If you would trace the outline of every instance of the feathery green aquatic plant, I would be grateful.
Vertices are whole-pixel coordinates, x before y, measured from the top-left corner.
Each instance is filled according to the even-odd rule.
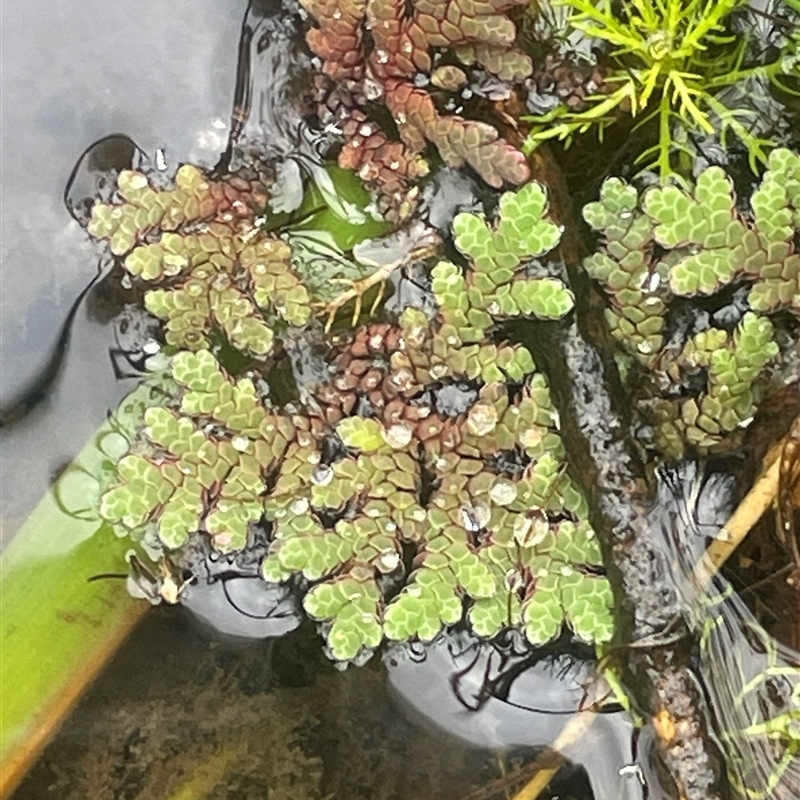
[[[780,147],[772,151],[762,181],[751,196],[749,213],[737,208],[732,181],[719,166],[702,171],[691,190],[673,185],[652,187],[641,193],[620,179],[610,178],[602,186],[600,200],[584,206],[584,218],[601,236],[600,249],[583,262],[587,272],[603,286],[611,303],[605,315],[613,335],[635,360],[680,384],[684,377],[702,372],[706,375],[705,388],[697,397],[655,400],[653,409],[661,427],[659,437],[666,451],[677,456],[687,441],[703,451],[723,443],[726,435],[751,418],[756,408],[758,375],[779,352],[768,315],[785,309],[800,315],[800,257],[794,244],[800,224],[800,156]],[[747,304],[754,313],[746,313],[732,333],[714,326],[698,332],[677,354],[664,342],[668,314],[676,298],[711,297],[731,286],[747,289]]]
[[[508,628],[520,628],[531,642],[542,643],[554,638],[565,623],[587,641],[607,641],[611,635],[611,597],[583,498],[566,474],[557,416],[546,383],[524,346],[486,341],[500,320],[523,316],[557,319],[570,311],[574,298],[558,279],[524,276],[526,261],[549,252],[559,242],[560,230],[548,217],[546,192],[534,182],[502,198],[494,226],[477,214],[460,214],[454,223],[457,247],[465,256],[466,268],[442,261],[433,270],[433,290],[441,310],[432,320],[419,310],[405,309],[396,328],[384,324],[339,345],[330,382],[316,390],[321,412],[312,404],[301,414],[273,408],[256,392],[256,374],[234,378],[221,368],[209,349],[177,353],[171,364],[178,391],[172,401],[146,412],[143,432],[119,465],[120,482],[104,495],[100,510],[106,519],[139,536],[151,530],[174,558],[193,536],[209,536],[215,549],[226,552],[247,547],[251,526],[266,526],[271,543],[262,568],[268,582],[292,581],[303,593],[306,612],[321,623],[333,658],[349,662],[370,653],[383,639],[428,641],[463,618],[478,634],[491,637]],[[459,411],[441,411],[434,397],[449,386],[470,398]]]
[[[757,110],[726,104],[723,91],[754,78],[779,79],[786,74],[797,76],[797,61],[788,52],[778,54],[773,62],[746,67],[748,38],[730,33],[728,25],[731,13],[748,5],[747,0],[624,0],[618,3],[607,0],[555,0],[575,13],[568,19],[572,28],[609,46],[610,70],[603,91],[588,96],[589,109],[577,111],[562,105],[546,115],[525,118],[534,125],[525,145],[529,151],[541,142],[553,138],[570,140],[577,134],[596,128],[600,136],[624,112],[640,118],[642,123],[657,119],[658,141],[635,160],[643,168],[657,168],[663,180],[676,170],[675,157],[687,148],[675,131],[676,124],[691,132],[709,135],[718,134],[725,144],[733,134],[746,146],[753,170],[766,161],[768,151],[775,144],[750,130],[757,119]]]

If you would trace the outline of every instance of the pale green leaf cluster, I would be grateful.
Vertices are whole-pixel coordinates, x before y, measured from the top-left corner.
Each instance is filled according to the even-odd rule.
[[[258,357],[266,357],[272,350],[275,324],[279,322],[300,326],[307,323],[311,314],[310,296],[291,265],[291,249],[283,242],[260,236],[253,243],[223,229],[213,234],[164,234],[159,244],[141,245],[133,250],[125,262],[127,268],[140,267],[143,252],[160,256],[168,249],[175,258],[182,259],[190,270],[182,274],[183,280],[172,276],[168,288],[149,290],[145,296],[145,304],[149,311],[166,322],[166,338],[169,345],[196,350],[209,347],[215,334],[222,334],[236,350]],[[168,276],[162,272],[150,280],[161,280]]]
[[[561,229],[547,217],[547,195],[543,186],[534,180],[515,192],[506,192],[500,199],[497,223],[492,228],[481,215],[464,212],[457,215],[452,223],[456,246],[470,261],[470,270],[459,282],[452,274],[453,266],[444,261],[434,272],[435,292],[441,304],[446,321],[458,328],[486,329],[495,317],[534,316],[541,319],[557,319],[566,315],[573,307],[574,297],[561,281],[551,278],[526,278],[521,272],[527,261],[548,254],[560,241]]]
[[[374,581],[346,576],[327,583],[319,584],[310,590],[304,600],[304,608],[311,617],[318,620],[331,621],[325,637],[334,659],[345,662],[356,658],[363,649],[373,649],[379,646],[383,638],[383,632],[376,610],[380,601],[380,593]]]
[[[421,333],[431,351],[427,356],[431,379],[436,380],[449,376],[466,378],[483,382],[520,381],[535,369],[530,352],[521,345],[487,343],[488,333],[503,319],[527,316],[542,319],[558,319],[570,312],[574,302],[573,295],[559,279],[549,277],[527,278],[523,271],[528,260],[548,254],[559,242],[562,230],[547,217],[547,195],[540,183],[530,182],[516,192],[505,193],[500,199],[497,223],[491,227],[481,214],[459,213],[453,223],[456,247],[469,259],[467,271],[449,261],[440,261],[432,270],[432,288],[440,308],[439,325],[433,335]],[[401,320],[403,329],[425,328],[413,310],[407,310]]]
[[[732,181],[719,166],[702,171],[691,190],[674,185],[651,187],[641,195],[618,177],[605,180],[599,201],[585,205],[583,213],[588,224],[601,234],[600,249],[583,262],[587,272],[603,286],[611,302],[605,314],[613,335],[637,361],[679,382],[703,369],[707,378],[705,391],[678,404],[665,400],[654,403],[662,448],[673,454],[682,453],[685,440],[702,451],[715,448],[725,441],[725,437],[752,416],[757,398],[756,382],[764,367],[778,354],[769,320],[747,314],[733,337],[716,328],[699,333],[680,354],[664,353],[664,334],[669,310],[675,297],[711,297],[731,285],[748,288],[747,302],[752,310],[764,314],[785,310],[800,314],[800,258],[795,243],[800,215],[800,156],[780,147],[772,151],[764,177],[752,196],[747,214],[737,207]],[[721,349],[711,357],[713,342]]]
[[[91,235],[109,240],[114,255],[124,255],[151,230],[176,231],[188,222],[213,216],[218,207],[218,199],[214,195],[211,184],[201,170],[189,163],[178,168],[173,189],[164,191],[153,188],[143,173],[124,169],[118,177],[118,190],[122,203],[93,205],[88,231]],[[165,272],[174,274],[174,270],[182,268],[168,254],[165,261],[157,251],[144,251],[134,263],[140,265],[137,273],[150,280]]]
[[[779,348],[773,337],[773,326],[769,319],[748,312],[733,334],[717,328],[711,328],[695,335],[686,344],[676,362],[677,366],[686,371],[706,369],[708,388],[700,397],[685,399],[676,404],[665,400],[655,403],[655,412],[662,418],[659,433],[662,449],[671,455],[682,456],[685,442],[704,450],[714,449],[728,434],[748,423],[755,414],[759,397],[755,387],[756,381],[767,364],[777,356]]]
[[[323,622],[331,652],[338,658],[356,658],[356,654],[375,647],[376,624],[381,636],[396,641],[433,640],[443,629],[461,620],[467,602],[470,623],[480,635],[492,636],[509,627],[522,627],[531,640],[538,643],[554,637],[565,623],[587,641],[605,641],[610,635],[610,597],[605,579],[597,572],[601,561],[591,530],[583,521],[587,513],[585,499],[565,473],[556,417],[544,379],[536,375],[523,399],[511,404],[503,384],[488,384],[464,422],[464,439],[458,452],[442,452],[430,442],[409,438],[395,439],[377,418],[347,417],[336,426],[337,433],[351,454],[324,464],[319,443],[290,445],[264,509],[274,524],[273,540],[261,570],[268,581],[284,581],[298,575],[317,584],[307,596],[306,609]],[[501,474],[487,467],[486,460],[500,452],[517,453],[531,463],[521,474]],[[422,466],[417,455],[421,446],[438,486],[426,508],[421,504]],[[556,558],[559,566],[549,578],[533,575],[532,566],[543,568]],[[378,576],[400,589],[388,602]],[[339,601],[351,589],[359,614]],[[410,546],[415,554],[408,576],[404,554]],[[320,520],[337,511],[338,520],[327,528]],[[508,585],[509,570],[516,574],[514,587]],[[499,613],[508,607],[517,608],[517,614]]]
[[[152,524],[164,548],[171,549],[182,547],[193,533],[207,533],[218,550],[225,552],[239,550],[247,545],[249,526],[262,518],[265,475],[281,457],[295,432],[290,420],[277,418],[266,411],[250,379],[232,380],[222,371],[209,351],[181,352],[173,358],[172,377],[183,390],[179,408],[156,406],[145,410],[143,437],[138,449],[121,458],[117,471],[120,482],[102,495],[100,516],[130,532]]]

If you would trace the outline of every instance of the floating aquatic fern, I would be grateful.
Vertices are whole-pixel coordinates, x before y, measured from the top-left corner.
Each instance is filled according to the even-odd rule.
[[[599,201],[584,206],[584,219],[602,236],[599,250],[584,261],[585,270],[603,286],[611,303],[605,314],[613,335],[631,356],[646,367],[657,368],[677,382],[703,371],[706,385],[699,395],[681,400],[658,399],[652,402],[661,447],[673,455],[681,455],[687,442],[703,451],[724,445],[727,435],[752,417],[758,397],[757,379],[778,352],[768,314],[784,310],[800,314],[800,256],[794,242],[800,221],[800,156],[779,147],[770,154],[766,172],[751,198],[749,213],[738,210],[731,180],[719,166],[703,170],[692,190],[673,185],[652,187],[641,193],[617,177],[604,181]],[[665,333],[669,311],[677,298],[713,297],[731,285],[747,291],[747,304],[754,313],[746,313],[733,333],[714,327],[700,332],[677,353],[665,350]]]
[[[321,623],[333,658],[347,662],[372,651],[383,639],[428,641],[465,617],[474,630],[487,637],[517,626],[535,644],[550,640],[565,623],[587,641],[606,641],[611,635],[610,594],[583,498],[566,474],[557,418],[544,377],[536,372],[530,353],[520,345],[486,340],[499,321],[522,316],[556,319],[572,309],[573,295],[555,278],[525,277],[526,261],[548,253],[558,242],[561,230],[548,219],[546,192],[535,182],[502,197],[494,226],[477,214],[460,214],[455,221],[456,245],[465,257],[465,267],[443,261],[433,269],[433,290],[441,310],[432,320],[418,310],[406,309],[395,328],[385,325],[360,333],[334,357],[330,384],[315,391],[320,407],[300,413],[272,409],[256,390],[256,375],[234,378],[222,369],[208,348],[175,355],[171,373],[179,388],[173,402],[147,411],[141,438],[119,465],[120,483],[105,493],[102,515],[127,530],[155,530],[164,549],[181,549],[192,537],[205,536],[222,552],[246,548],[253,525],[266,528],[271,543],[261,571],[268,582],[291,581],[303,591],[306,612]],[[435,394],[446,389],[463,393],[462,381],[476,387],[460,412],[444,413],[436,407]],[[237,262],[250,263],[241,250]]]
[[[169,549],[181,548],[195,533],[208,533],[217,549],[226,552],[244,549],[248,540],[248,526],[259,521],[263,513],[261,497],[266,488],[264,476],[284,454],[288,441],[296,435],[290,419],[275,417],[264,408],[249,378],[234,381],[224,373],[208,350],[195,353],[181,352],[173,359],[172,376],[182,390],[179,407],[149,407],[144,416],[145,426],[138,450],[123,457],[117,469],[122,482],[104,494],[100,507],[101,516],[127,530],[141,529],[154,522],[161,545]]]
[[[121,257],[129,277],[145,290],[144,307],[165,323],[164,337],[170,348],[198,350],[226,343],[245,356],[262,360],[272,354],[276,337],[289,327],[304,327],[312,317],[314,301],[326,296],[332,281],[344,275],[360,278],[366,268],[345,255],[355,242],[384,231],[385,225],[369,218],[359,210],[370,201],[367,191],[342,169],[335,176],[342,189],[342,198],[331,198],[314,185],[297,215],[302,220],[279,237],[271,231],[289,216],[267,213],[267,188],[235,176],[218,183],[192,165],[183,165],[176,173],[173,189],[155,188],[143,173],[123,170],[118,179],[118,194],[110,204],[94,204],[88,230],[92,235],[108,240],[113,254]]]

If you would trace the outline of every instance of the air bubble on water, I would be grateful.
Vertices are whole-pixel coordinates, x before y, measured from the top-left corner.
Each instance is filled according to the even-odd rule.
[[[244,436],[236,436],[231,440],[231,444],[234,449],[240,452],[245,452],[250,444],[250,440]]]
[[[326,486],[330,484],[333,479],[334,475],[333,469],[328,465],[319,465],[314,470],[311,477],[313,483],[320,486]]]

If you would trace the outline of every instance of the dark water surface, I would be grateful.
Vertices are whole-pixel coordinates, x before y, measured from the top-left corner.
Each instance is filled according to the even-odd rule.
[[[170,174],[181,161],[213,166],[227,140],[241,18],[247,2],[128,0],[110,3],[99,0],[33,0],[23,3],[4,2],[2,33],[2,165],[0,251],[2,262],[2,297],[0,301],[0,405],[7,407],[45,364],[57,343],[61,325],[76,297],[97,272],[100,250],[67,211],[61,198],[72,168],[87,145],[109,134],[126,133],[153,159],[161,147]],[[47,489],[53,472],[75,454],[133,383],[115,380],[108,353],[110,340],[89,298],[76,313],[71,346],[51,396],[18,426],[0,429],[0,518],[4,542]]]

